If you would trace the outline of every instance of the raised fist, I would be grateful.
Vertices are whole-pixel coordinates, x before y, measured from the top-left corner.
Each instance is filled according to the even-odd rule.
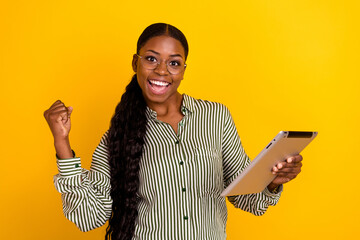
[[[68,137],[71,126],[70,116],[74,108],[70,107],[66,107],[64,103],[59,100],[57,100],[49,109],[44,112],[44,116],[50,128],[55,140],[58,139],[65,139]]]

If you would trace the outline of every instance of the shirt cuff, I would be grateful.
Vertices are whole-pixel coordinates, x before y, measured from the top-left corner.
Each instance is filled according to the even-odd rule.
[[[57,159],[57,165],[59,173],[61,177],[67,177],[74,176],[82,173],[80,172],[82,171],[80,158],[71,158],[69,159]]]
[[[273,197],[279,197],[281,194],[283,190],[283,186],[282,184],[278,187],[278,191],[277,193],[273,193],[269,191],[267,187],[265,188],[263,192],[266,196]]]

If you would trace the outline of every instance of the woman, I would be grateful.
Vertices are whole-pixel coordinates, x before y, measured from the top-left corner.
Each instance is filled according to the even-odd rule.
[[[56,101],[44,114],[53,134],[58,162],[59,174],[55,176],[55,186],[62,195],[64,213],[68,219],[72,221],[84,232],[103,225],[109,218],[106,239],[225,239],[227,214],[225,198],[219,196],[222,191],[250,162],[242,146],[230,113],[224,105],[207,101],[197,100],[189,96],[180,94],[177,90],[184,75],[188,50],[188,44],[185,37],[179,29],[167,24],[159,23],[148,26],[141,35],[137,44],[137,52],[133,57],[132,65],[135,73],[115,111],[110,128],[104,135],[94,153],[90,171],[81,168],[79,159],[71,149],[69,139],[71,107],[67,107],[60,101]],[[257,215],[262,215],[270,205],[275,205],[279,199],[282,184],[296,177],[300,171],[302,158],[299,154],[273,167],[273,173],[278,175],[262,193],[228,197],[229,201],[237,207]]]

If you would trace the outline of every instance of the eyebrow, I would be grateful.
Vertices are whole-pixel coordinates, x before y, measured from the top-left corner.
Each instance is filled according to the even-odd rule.
[[[170,55],[170,57],[179,57],[184,58],[179,54],[174,54]],[[161,54],[153,50],[146,50],[149,51],[157,55],[159,55]]]

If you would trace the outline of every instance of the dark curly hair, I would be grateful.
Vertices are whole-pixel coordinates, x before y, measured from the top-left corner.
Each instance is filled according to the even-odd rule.
[[[108,136],[109,138],[109,162],[111,174],[111,196],[113,200],[112,208],[112,212],[107,229],[105,239],[120,240],[128,240],[132,239],[135,229],[135,224],[138,214],[137,207],[139,202],[139,198],[137,194],[139,186],[139,163],[142,156],[144,142],[144,138],[146,133],[147,122],[145,113],[147,105],[143,96],[142,91],[138,84],[136,73],[126,88],[126,92],[122,95],[120,103],[117,105],[114,116],[112,117]],[[145,29],[139,38],[137,44],[137,54],[148,40],[154,37],[164,35],[172,37],[180,41],[184,48],[186,60],[188,53],[188,44],[186,39],[182,32],[173,26],[162,23],[157,23],[149,26]]]

